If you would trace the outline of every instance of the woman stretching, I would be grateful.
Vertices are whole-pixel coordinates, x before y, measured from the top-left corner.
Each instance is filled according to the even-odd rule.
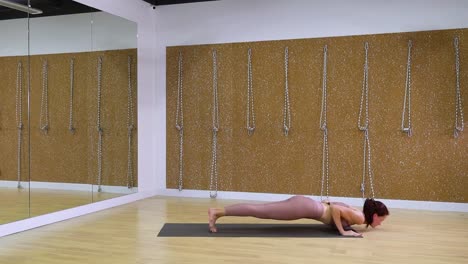
[[[231,205],[221,209],[215,208],[210,208],[208,212],[209,218],[209,228],[211,232],[217,232],[215,224],[220,217],[227,216],[249,216],[263,219],[284,220],[295,220],[303,218],[313,219],[334,227],[344,236],[363,236],[351,228],[351,225],[360,224],[366,224],[366,227],[370,226],[374,228],[381,224],[389,214],[387,207],[382,202],[371,199],[366,199],[362,212],[343,203],[335,202],[331,203],[327,201],[319,202],[304,196],[294,196],[286,200],[261,204],[248,204],[244,203]]]

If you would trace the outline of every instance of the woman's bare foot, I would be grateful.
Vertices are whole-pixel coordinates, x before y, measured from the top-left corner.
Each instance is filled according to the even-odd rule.
[[[209,228],[210,232],[214,232],[213,233],[217,232],[216,225],[215,227],[216,220],[220,217],[217,214],[217,209],[215,208],[211,208],[208,210],[209,222]]]

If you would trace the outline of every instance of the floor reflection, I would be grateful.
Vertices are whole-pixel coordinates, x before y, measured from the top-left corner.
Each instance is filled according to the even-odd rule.
[[[27,218],[41,215],[88,204],[93,202],[105,200],[127,195],[127,193],[123,193],[97,192],[93,194],[91,191],[61,190],[43,189],[36,188],[32,189],[31,190],[30,194],[27,188],[22,189],[12,188],[0,188],[0,224],[16,221]]]

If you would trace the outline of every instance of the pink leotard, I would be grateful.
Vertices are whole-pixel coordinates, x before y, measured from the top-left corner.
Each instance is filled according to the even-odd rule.
[[[321,220],[323,216],[325,208],[325,205],[319,202],[303,196],[294,196],[286,200],[262,204],[237,204],[225,207],[225,216],[250,216],[264,219],[287,220],[294,220],[304,218],[308,218],[317,220]]]

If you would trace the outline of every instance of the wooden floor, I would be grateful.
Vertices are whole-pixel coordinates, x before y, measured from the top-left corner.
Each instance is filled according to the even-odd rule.
[[[161,238],[156,236],[164,222],[195,223],[207,222],[207,208],[214,206],[223,206],[236,202],[206,199],[155,197],[118,207],[5,237],[0,238],[0,263],[17,264],[50,264],[91,263],[107,264],[148,263],[233,263],[237,264],[260,263],[392,263],[468,263],[468,213],[417,211],[390,209],[391,214],[381,227],[365,231],[363,227],[357,227],[364,232],[364,239],[345,238],[168,238]],[[220,219],[224,223],[259,223],[276,222],[249,218],[231,218]],[[310,223],[312,220],[300,220],[299,223]]]
[[[42,189],[33,189],[29,190],[26,188],[22,189],[12,188],[0,188],[0,224],[21,220],[26,218],[54,212],[87,204],[97,201],[113,198],[124,195],[125,194],[99,192],[64,190]]]

